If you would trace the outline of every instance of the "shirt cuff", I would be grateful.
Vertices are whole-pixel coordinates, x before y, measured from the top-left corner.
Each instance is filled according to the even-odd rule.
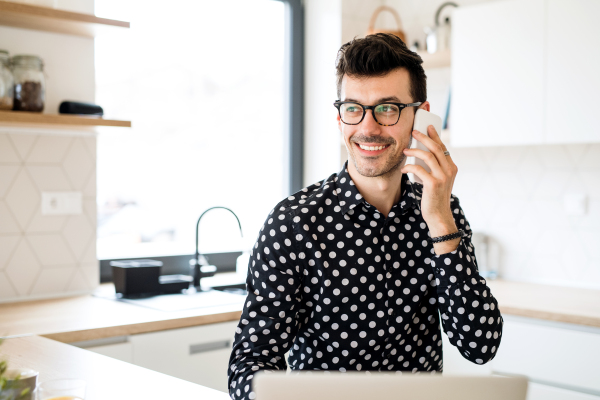
[[[434,256],[431,262],[438,286],[447,287],[467,281],[477,275],[477,270],[474,259],[470,254],[467,248],[464,237],[461,240],[455,251],[443,254]]]

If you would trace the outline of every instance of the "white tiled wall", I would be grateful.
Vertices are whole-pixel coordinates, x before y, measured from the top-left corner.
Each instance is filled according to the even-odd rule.
[[[19,133],[0,133],[0,302],[91,292],[99,283],[99,271],[95,248],[96,214],[96,136],[83,136]],[[42,191],[79,191],[83,193],[83,214],[64,216],[41,216],[41,195]]]
[[[571,145],[521,146],[485,148],[449,148],[459,169],[453,192],[459,197],[466,216],[474,231],[485,233],[500,246],[499,274],[505,279],[552,284],[600,288],[600,156],[600,145],[596,144]],[[425,36],[424,27],[433,25],[435,11],[444,0],[380,0],[376,1],[342,0],[342,39],[344,43],[356,36],[365,36],[372,13],[380,4],[394,7],[400,15],[409,44],[416,40],[423,44]],[[450,83],[447,69],[427,70],[430,101],[437,101],[445,85]],[[565,194],[587,194],[587,213],[583,216],[568,216],[563,208]],[[394,21],[387,15],[383,15],[376,26],[384,28],[394,28]],[[484,2],[490,0],[457,0],[461,6]],[[437,104],[432,104],[433,112]]]
[[[473,230],[488,234],[501,248],[499,264],[501,277],[508,279],[553,284],[600,288],[600,255],[597,250],[600,245],[600,144],[579,144],[575,145],[556,145],[479,148],[449,148],[459,169],[453,191],[459,198],[466,216]],[[568,194],[587,194],[587,213],[582,216],[568,216],[565,210],[564,197]]]

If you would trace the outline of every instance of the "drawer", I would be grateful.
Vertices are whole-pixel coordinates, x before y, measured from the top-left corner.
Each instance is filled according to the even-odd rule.
[[[130,339],[133,346],[133,360],[134,364],[224,392],[228,392],[227,377],[227,370],[237,321],[207,325],[134,335]]]
[[[600,400],[599,396],[558,388],[530,382],[528,386],[527,400]]]
[[[128,336],[118,336],[120,337],[115,337],[93,340],[71,343],[70,344],[83,349],[107,356],[112,358],[130,363],[133,363],[133,348]]]
[[[505,318],[502,339],[497,355],[492,362],[493,371],[502,374],[522,374],[539,383],[551,383],[561,386],[579,388],[596,393],[600,393],[600,370],[596,362],[600,357],[600,329],[597,333],[593,328],[588,329],[574,327],[570,329],[567,324],[540,323],[535,320],[514,318]]]

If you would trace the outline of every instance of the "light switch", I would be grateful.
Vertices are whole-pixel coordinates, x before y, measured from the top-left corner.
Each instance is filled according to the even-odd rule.
[[[572,193],[564,195],[564,208],[567,215],[574,216],[581,216],[586,214],[587,195],[583,193]]]
[[[82,214],[82,192],[42,192],[42,215],[67,215]]]

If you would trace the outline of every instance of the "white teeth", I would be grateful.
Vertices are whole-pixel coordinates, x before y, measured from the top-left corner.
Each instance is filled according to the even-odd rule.
[[[383,149],[383,148],[387,147],[387,145],[383,146],[373,147],[361,145],[359,143],[359,147],[364,150],[374,151]]]

